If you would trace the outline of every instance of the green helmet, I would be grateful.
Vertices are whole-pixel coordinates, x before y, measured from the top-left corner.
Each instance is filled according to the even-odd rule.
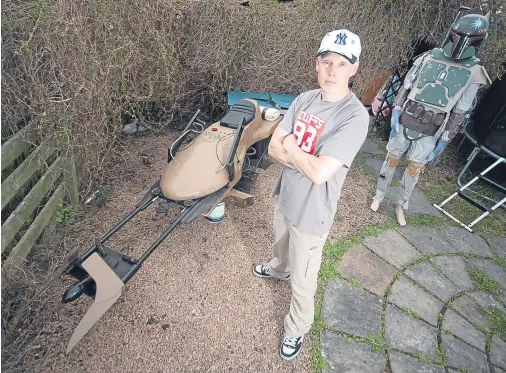
[[[443,51],[446,56],[453,59],[463,59],[477,56],[482,45],[487,36],[489,24],[488,14],[485,16],[477,14],[470,14],[462,17],[455,22],[452,27],[443,44]]]

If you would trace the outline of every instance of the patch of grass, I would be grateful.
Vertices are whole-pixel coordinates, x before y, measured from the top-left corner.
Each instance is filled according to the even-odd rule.
[[[355,236],[350,239],[350,241],[351,243],[356,244],[361,244],[364,240],[365,239],[361,236]]]
[[[497,256],[499,255],[494,254],[493,259],[494,262],[499,265],[506,269],[506,260],[501,257]]]
[[[377,227],[373,226],[366,226],[364,230],[363,235],[364,237],[369,236],[376,236],[379,234],[379,230]]]
[[[321,346],[320,343],[320,334],[326,327],[323,319],[321,306],[323,298],[324,292],[324,284],[327,282],[325,278],[319,281],[317,291],[315,296],[316,300],[314,321],[310,332],[311,334],[311,340],[312,342],[310,348],[311,357],[311,361],[313,368],[315,372],[320,372],[327,367],[325,360],[323,359]]]
[[[388,284],[385,290],[385,292],[383,296],[384,304],[383,302],[383,307],[386,309],[387,302],[386,301],[391,292],[391,290],[394,284],[398,279],[404,271],[400,270],[394,274],[394,275],[391,282]]]
[[[327,362],[323,359],[321,346],[318,340],[317,341],[312,343],[310,350],[311,354],[311,360],[313,367],[316,372],[322,372],[327,366]]]
[[[356,279],[354,278],[350,280],[350,284],[354,287],[357,287],[359,285],[359,281]]]
[[[398,226],[398,224],[395,218],[391,217],[388,220],[382,223],[381,223],[380,227],[382,230],[391,229]]]
[[[408,225],[415,226],[422,226],[431,227],[433,228],[442,226],[442,225],[447,225],[447,223],[445,224],[445,220],[443,218],[435,216],[429,215],[416,215],[414,216],[406,216],[406,221]]]
[[[450,180],[444,179],[438,179],[434,180],[423,180],[419,185],[432,203],[441,203],[458,189],[458,185],[455,179]],[[445,210],[465,224],[469,224],[481,215],[483,212],[476,207],[459,197],[455,197],[443,207]],[[482,220],[472,228],[478,233],[483,234],[491,234],[506,237],[506,211],[503,209],[497,209],[494,213]],[[472,189],[485,195],[498,201],[496,196],[491,195],[488,190],[479,185],[472,184]],[[477,194],[468,193],[475,199],[487,206],[493,205],[493,202],[482,198]],[[456,223],[446,217],[445,221],[455,224]]]
[[[388,349],[388,345],[385,339],[372,332],[371,333],[370,332],[365,340],[365,341],[371,348],[372,353],[373,352],[380,352],[384,351]]]
[[[318,307],[318,309],[315,309],[315,313],[313,327],[313,331],[317,333],[318,333],[324,330],[325,328],[325,324],[323,318],[321,307]]]
[[[434,261],[432,259],[427,262],[433,267],[435,271],[436,271],[440,273],[440,274],[444,276],[444,274],[442,270],[438,264]]]
[[[342,333],[343,337],[350,341],[357,341],[362,342],[368,344],[371,348],[371,352],[382,352],[388,349],[389,346],[385,339],[373,332],[370,332],[366,337],[362,337],[356,336],[346,333]]]
[[[506,313],[495,307],[490,307],[483,311],[485,315],[489,321],[491,328],[492,332],[502,338],[506,338]]]
[[[488,234],[505,237],[506,235],[506,212],[502,209],[497,209],[494,214],[489,216],[484,219],[474,227],[475,231],[483,235]],[[480,215],[475,215],[473,216],[477,217]],[[481,209],[480,214],[481,216]]]
[[[411,319],[413,319],[418,320],[419,318],[418,314],[414,311],[412,309],[408,308],[407,310],[406,308],[406,312]]]
[[[76,216],[77,214],[72,205],[68,204],[64,204],[60,203],[56,211],[55,218],[56,222],[63,224],[67,223],[71,223]]]
[[[421,360],[425,362],[431,362],[431,360],[426,356],[422,353],[415,353],[414,356]]]
[[[329,280],[338,276],[339,272],[334,264],[335,263],[323,262],[320,268],[320,270],[319,274],[320,280]]]
[[[444,313],[442,309],[438,316],[438,326],[441,326],[444,319]]]
[[[409,263],[405,266],[404,265],[403,269],[406,270],[415,266],[423,262],[430,262],[432,258],[436,258],[440,256],[447,256],[452,254],[442,253],[437,253],[435,254],[424,254],[417,259]]]
[[[453,333],[449,330],[443,330],[442,332],[443,334],[455,337],[454,333]]]
[[[371,225],[367,225],[361,233],[354,237],[355,239],[355,243],[361,243],[364,239],[368,237],[377,236],[383,231],[394,228],[398,226],[396,220],[390,217],[390,218],[383,222],[377,224]]]
[[[484,326],[486,325],[476,323],[474,324],[473,324],[477,329],[485,334],[489,333],[489,329]],[[478,308],[484,315],[485,313],[485,312],[478,304]],[[469,319],[468,321],[470,321]]]
[[[444,349],[443,347],[438,345],[437,352],[440,358],[441,358],[442,364],[445,368],[447,364],[446,360],[447,354]]]
[[[499,283],[494,280],[489,278],[483,270],[475,267],[468,267],[468,272],[471,279],[475,284],[478,289],[489,293],[495,296],[500,295],[503,291]]]
[[[346,334],[348,333],[343,333],[343,336],[346,340],[350,342],[353,341],[365,341],[365,339],[361,337],[356,337],[352,335]]]
[[[492,332],[489,331],[484,334],[486,334],[486,338],[485,350],[487,354],[490,354],[492,339],[493,335]]]
[[[351,246],[352,242],[351,240],[346,240],[336,243],[327,243],[324,248],[324,255],[325,259],[329,262],[336,263],[342,258],[350,246]]]

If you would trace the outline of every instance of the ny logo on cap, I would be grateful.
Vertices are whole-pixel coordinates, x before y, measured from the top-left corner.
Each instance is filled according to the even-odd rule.
[[[342,32],[336,36],[335,44],[346,45],[346,39],[347,37],[346,33]]]

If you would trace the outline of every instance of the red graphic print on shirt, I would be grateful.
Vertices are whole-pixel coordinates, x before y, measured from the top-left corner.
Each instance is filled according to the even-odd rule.
[[[314,154],[318,140],[318,138],[323,131],[326,124],[324,120],[315,115],[308,114],[303,111],[301,111],[295,122],[293,132],[297,140],[297,144],[303,151],[312,155]]]

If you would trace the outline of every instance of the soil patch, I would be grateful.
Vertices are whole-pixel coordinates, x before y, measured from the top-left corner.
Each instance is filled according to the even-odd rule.
[[[63,291],[73,280],[60,281],[48,292],[44,332],[37,335],[31,344],[42,346],[43,352],[28,354],[24,365],[36,366],[38,372],[124,372],[128,371],[163,372],[201,372],[246,371],[311,372],[310,339],[306,339],[305,347],[297,361],[286,362],[279,357],[279,346],[283,331],[283,317],[288,312],[291,293],[289,283],[260,280],[251,273],[254,263],[270,260],[274,201],[269,195],[282,167],[276,162],[266,170],[258,169],[259,174],[252,192],[256,204],[245,209],[226,203],[226,217],[220,224],[214,225],[201,218],[189,224],[181,225],[163,242],[129,283],[118,301],[68,355],[64,355],[65,348],[73,331],[92,302],[84,296],[69,305],[60,302]],[[136,205],[159,176],[166,162],[167,148],[176,135],[161,135],[129,139],[122,155],[118,154],[106,180],[109,185],[107,201],[100,206],[91,204],[80,207],[77,221],[65,229],[63,245],[67,250],[77,246],[83,250],[112,227]],[[330,240],[336,240],[361,231],[365,226],[387,218],[368,209],[373,185],[369,177],[354,166],[346,180],[338,210],[338,217],[332,229]],[[177,211],[173,208],[165,215],[158,215],[150,206],[109,240],[109,246],[126,254],[138,257],[166,228]]]

